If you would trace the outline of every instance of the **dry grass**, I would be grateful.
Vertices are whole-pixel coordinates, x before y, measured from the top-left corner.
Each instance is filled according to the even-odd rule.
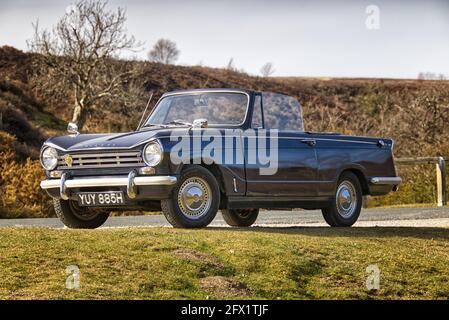
[[[201,299],[241,298],[254,299],[449,299],[449,229],[435,228],[353,228],[347,229],[313,228],[270,229],[266,228],[237,229],[221,228],[210,228],[203,230],[180,230],[164,228],[144,229],[104,229],[88,231],[39,229],[3,229],[0,233],[0,299],[182,299],[186,298]],[[381,270],[380,291],[366,291],[366,266],[376,264]],[[65,288],[66,275],[65,270],[68,265],[77,265],[81,272],[81,285],[79,290],[69,290]]]
[[[216,296],[237,297],[244,297],[252,295],[249,289],[243,284],[235,279],[222,276],[210,276],[208,277],[202,278],[199,280],[201,289],[211,294]]]

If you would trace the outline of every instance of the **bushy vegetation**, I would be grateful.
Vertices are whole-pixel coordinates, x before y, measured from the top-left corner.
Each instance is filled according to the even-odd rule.
[[[15,137],[0,130],[0,218],[21,217],[41,217],[52,216],[54,213],[52,208],[50,199],[45,193],[40,190],[39,183],[45,177],[38,160],[32,160],[28,158],[24,161],[19,161],[16,151],[17,141]]]
[[[150,92],[154,92],[153,105],[164,92],[177,89],[222,87],[229,88],[242,88],[286,93],[297,98],[303,104],[306,131],[333,131],[350,134],[389,137],[395,140],[395,157],[414,156],[449,156],[449,82],[443,81],[366,79],[325,79],[257,77],[227,69],[218,69],[195,66],[191,67],[169,65],[151,62],[110,60],[111,70],[133,69],[134,77],[123,84],[117,95],[105,99],[92,107],[86,121],[83,132],[119,132],[134,130]],[[33,67],[34,55],[22,52],[10,47],[0,47],[0,112],[2,116],[1,129],[17,139],[15,154],[18,159],[17,166],[31,166],[37,158],[40,145],[47,136],[62,133],[67,122],[72,118],[74,102],[70,88],[53,92],[52,87],[43,87],[39,77],[45,76]],[[397,166],[400,173],[406,180],[400,191],[387,197],[370,199],[369,206],[418,203],[431,203],[435,201],[435,166]],[[37,187],[35,203],[41,205],[42,192]],[[4,189],[6,179],[0,183]],[[36,162],[36,170],[41,172]],[[26,161],[27,156],[31,158],[30,162]]]

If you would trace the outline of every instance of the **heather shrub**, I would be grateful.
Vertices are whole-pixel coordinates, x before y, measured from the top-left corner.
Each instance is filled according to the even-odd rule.
[[[51,204],[51,198],[44,192],[40,188],[39,183],[45,176],[38,160],[27,159],[23,162],[19,162],[16,155],[15,148],[16,139],[10,134],[0,131],[0,218],[19,217],[44,217],[53,216],[54,214]]]

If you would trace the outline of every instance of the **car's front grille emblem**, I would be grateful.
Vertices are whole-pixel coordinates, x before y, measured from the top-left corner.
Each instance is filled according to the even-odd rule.
[[[70,154],[67,154],[64,156],[64,160],[68,167],[72,167],[73,161],[73,159],[71,155]]]

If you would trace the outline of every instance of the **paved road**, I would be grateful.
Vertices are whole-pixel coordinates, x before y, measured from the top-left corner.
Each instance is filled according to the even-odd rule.
[[[365,227],[378,226],[402,226],[407,227],[411,226],[422,227],[449,227],[449,207],[442,208],[399,208],[377,209],[364,209],[358,221],[355,226]],[[319,210],[308,211],[300,211],[261,211],[256,225],[264,227],[282,227],[305,226],[326,226]],[[154,227],[169,226],[163,216],[134,216],[132,217],[110,217],[103,227]],[[32,219],[4,219],[0,220],[0,227],[39,227],[62,228],[62,223],[56,218],[36,218]],[[219,213],[210,226],[227,226]]]

